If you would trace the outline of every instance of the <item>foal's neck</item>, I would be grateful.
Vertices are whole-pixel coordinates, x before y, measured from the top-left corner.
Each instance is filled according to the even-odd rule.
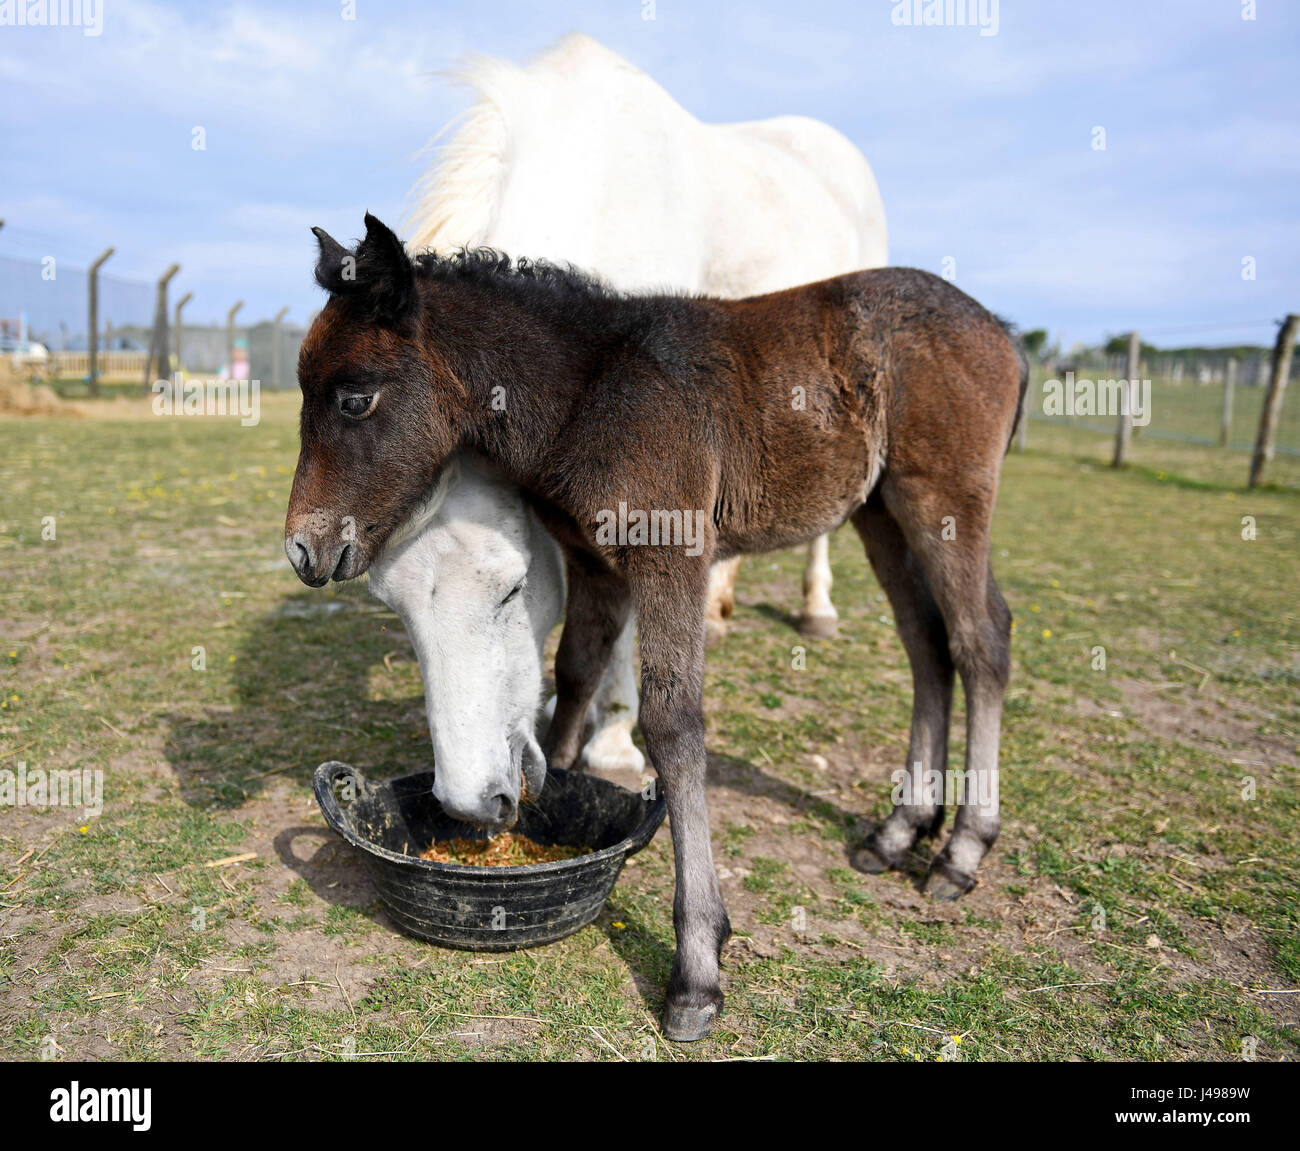
[[[464,446],[497,461],[514,482],[526,485],[536,478],[600,367],[624,336],[621,312],[626,302],[616,297],[574,292],[549,294],[522,282],[506,279],[499,283],[438,283],[425,299],[424,338],[466,389]]]

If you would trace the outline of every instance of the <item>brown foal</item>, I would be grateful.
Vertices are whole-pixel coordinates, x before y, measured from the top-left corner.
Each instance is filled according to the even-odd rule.
[[[361,575],[453,451],[480,451],[526,492],[567,555],[569,600],[556,666],[557,702],[548,751],[551,766],[576,764],[586,709],[630,607],[638,612],[642,667],[641,730],[668,800],[676,864],[676,956],[665,1000],[664,1034],[682,1040],[705,1036],[720,1006],[719,957],[730,927],[715,875],[706,805],[702,685],[709,570],[715,560],[802,543],[851,520],[891,604],[913,671],[914,711],[900,803],[853,858],[871,872],[899,866],[918,838],[939,831],[946,794],[958,807],[952,834],[929,868],[927,891],[951,899],[973,887],[978,864],[998,835],[997,772],[1002,701],[1008,678],[1010,615],[990,569],[990,531],[1001,464],[1024,396],[1026,361],[998,319],[945,280],[911,268],[867,271],[745,300],[622,295],[571,269],[517,262],[487,249],[410,259],[391,230],[367,215],[365,239],[351,252],[319,230],[318,282],[332,294],[302,347],[301,450],[286,521],[286,550],[301,579],[313,586]],[[945,774],[954,673],[961,676],[967,703],[966,769]]]

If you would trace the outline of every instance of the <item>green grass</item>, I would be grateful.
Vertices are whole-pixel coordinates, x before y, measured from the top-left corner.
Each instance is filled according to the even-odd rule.
[[[1002,755],[1004,831],[973,894],[950,908],[927,905],[907,875],[867,877],[848,869],[845,852],[888,807],[888,775],[905,756],[910,680],[889,610],[849,531],[832,541],[842,638],[808,644],[789,628],[802,560],[795,552],[746,561],[734,635],[710,656],[707,693],[718,784],[712,831],[738,938],[725,957],[728,1005],[708,1043],[670,1048],[656,1031],[672,951],[671,852],[666,831],[629,867],[597,924],[552,947],[498,957],[439,951],[392,934],[349,851],[325,832],[307,784],[316,762],[339,757],[382,777],[428,767],[420,683],[399,623],[358,585],[304,590],[282,560],[281,523],[297,446],[292,401],[264,396],[261,426],[209,419],[0,420],[0,766],[100,768],[106,781],[104,814],[0,806],[0,1058],[37,1058],[52,1039],[66,1058],[494,1058],[697,1059],[747,1057],[935,1060],[952,1034],[964,1059],[1234,1059],[1249,1034],[1265,1059],[1300,1055],[1296,995],[1300,982],[1297,761],[1300,721],[1296,572],[1300,495],[1282,485],[1246,493],[1243,456],[1139,437],[1131,469],[1109,470],[1104,438],[1035,422],[1028,452],[1008,457],[996,529],[995,569],[1017,619]],[[251,850],[254,861],[211,869],[203,864]]]

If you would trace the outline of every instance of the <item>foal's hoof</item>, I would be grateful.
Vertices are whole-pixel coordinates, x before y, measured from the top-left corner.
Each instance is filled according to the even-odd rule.
[[[709,617],[706,621],[706,646],[714,647],[721,643],[728,633],[728,626],[725,621],[719,620]]]
[[[798,623],[798,631],[807,638],[832,639],[838,637],[838,624],[837,617],[826,615],[805,615],[800,616]]]
[[[926,896],[938,901],[954,901],[971,890],[975,885],[974,876],[967,876],[957,871],[943,857],[938,857],[933,862],[928,873],[924,889]]]
[[[666,1038],[678,1042],[692,1042],[702,1040],[708,1036],[718,1013],[718,1005],[710,1004],[704,1007],[689,1007],[670,1004],[666,1006],[662,1022],[662,1030]]]

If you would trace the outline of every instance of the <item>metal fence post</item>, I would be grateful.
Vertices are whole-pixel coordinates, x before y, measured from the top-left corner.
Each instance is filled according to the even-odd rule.
[[[228,378],[233,377],[234,365],[235,335],[235,316],[242,307],[244,302],[242,300],[235,303],[228,313],[227,324],[227,368]]]
[[[169,373],[167,288],[170,281],[180,270],[180,264],[172,264],[158,280],[154,322],[150,340],[150,349],[146,356],[144,371],[143,390],[146,395],[151,391],[151,367],[156,362],[160,376]]]
[[[89,290],[88,309],[88,377],[89,391],[92,396],[99,396],[97,364],[98,336],[98,274],[100,267],[115,253],[115,248],[109,247],[91,264],[88,273]]]
[[[187,292],[176,302],[174,316],[175,342],[177,366],[178,370],[183,370],[182,356],[183,352],[183,334],[182,313],[185,306],[193,297],[193,292]]]
[[[280,309],[274,317],[272,339],[272,389],[280,390],[282,379],[282,322],[289,309],[286,305]]]

